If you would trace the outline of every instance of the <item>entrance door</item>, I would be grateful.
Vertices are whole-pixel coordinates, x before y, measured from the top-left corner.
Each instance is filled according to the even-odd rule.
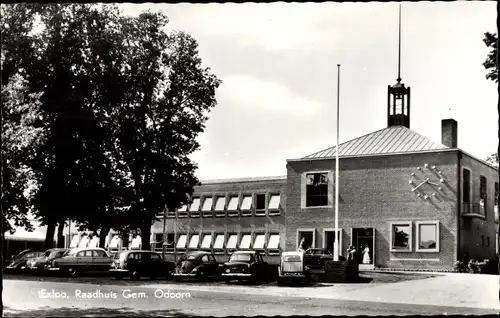
[[[373,228],[352,228],[352,245],[356,247],[358,261],[360,265],[360,268],[373,268],[374,266],[375,249],[374,230]]]

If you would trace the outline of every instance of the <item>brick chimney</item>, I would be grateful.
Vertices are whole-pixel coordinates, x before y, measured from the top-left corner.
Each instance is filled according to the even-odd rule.
[[[441,143],[446,146],[452,148],[457,148],[457,126],[458,126],[457,122],[453,119],[443,119],[442,122],[442,141]]]

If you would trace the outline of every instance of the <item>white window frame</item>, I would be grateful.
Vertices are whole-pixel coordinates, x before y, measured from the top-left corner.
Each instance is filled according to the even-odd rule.
[[[224,233],[214,233],[213,236],[214,237],[213,242],[213,250],[214,254],[224,254],[225,245],[226,239],[226,234]],[[223,241],[222,242],[222,247],[218,248],[215,247],[215,244],[218,236],[222,236]]]
[[[252,216],[253,204],[253,194],[243,194],[241,198],[240,208],[240,212],[242,217],[247,217]],[[245,200],[246,197],[250,197],[250,208],[248,209],[243,209],[243,204]]]
[[[267,255],[279,255],[280,251],[281,241],[281,237],[280,233],[268,233],[266,245]],[[278,247],[277,249],[271,248],[269,248],[269,244],[271,236],[278,236]]]
[[[227,233],[226,236],[226,241],[224,246],[228,252],[237,250],[238,249],[239,235],[236,233]],[[229,241],[232,236],[236,236],[236,243],[234,247],[228,247],[228,245]]]
[[[334,194],[333,175],[333,171],[329,170],[321,170],[319,171],[307,171],[302,173],[301,178],[301,209],[318,209],[333,208],[334,202],[333,203]],[[326,172],[328,180],[327,183],[327,205],[321,206],[307,206],[307,174],[325,174]]]
[[[265,201],[267,201],[267,205],[268,215],[279,215],[280,213],[281,201],[281,197],[280,193],[270,193],[269,195],[269,199]],[[270,204],[271,200],[274,196],[277,196],[279,199],[279,201],[277,209],[274,209],[270,208]]]
[[[416,228],[416,252],[420,252],[437,253],[440,251],[440,222],[436,220],[432,221],[419,221],[415,222]],[[420,248],[420,225],[435,225],[436,227],[436,248],[430,249],[426,249]]]
[[[254,200],[253,204],[255,212],[255,216],[266,216],[267,206],[267,197],[268,199],[267,193],[255,193],[254,196]],[[257,197],[263,195],[264,197],[264,209],[260,210],[257,210]]]
[[[203,199],[203,203],[201,206],[202,217],[203,216],[205,218],[213,217],[213,209],[214,203],[213,196],[204,196]],[[210,204],[209,210],[204,210],[205,206],[206,200],[210,200],[211,202],[211,206]]]
[[[241,233],[237,247],[241,250],[251,250],[252,248],[253,239],[253,235],[252,234],[247,232],[248,233]],[[250,236],[250,240],[249,243],[250,243],[248,247],[241,247],[241,244],[243,240],[246,236]]]
[[[225,217],[226,215],[226,200],[227,202],[226,196],[222,195],[217,195],[215,200],[214,209],[216,218],[217,217]],[[222,209],[223,210],[217,209],[217,205],[220,199],[221,200],[224,202]]]
[[[298,228],[296,231],[296,250],[300,249],[299,248],[300,241],[299,238],[300,236],[298,235],[302,232],[312,232],[313,234],[313,239],[311,244],[311,248],[315,248],[316,244],[316,229],[314,228]]]
[[[178,251],[185,251],[187,248],[189,242],[188,239],[188,234],[184,233],[180,233],[176,235],[175,248]],[[179,239],[184,235],[186,237],[184,247],[179,247],[178,245],[181,240]]]
[[[327,246],[326,237],[326,232],[333,232],[335,235],[335,228],[324,228],[322,232],[323,236],[322,237],[322,246],[325,250]],[[339,255],[343,255],[342,250],[343,252],[343,240],[342,235],[343,237],[343,232],[342,228],[338,228],[339,236]]]
[[[390,252],[407,253],[409,253],[413,251],[413,222],[411,221],[391,221],[393,222],[389,222],[390,238],[389,245],[390,243]],[[408,242],[409,248],[407,249],[395,249],[393,245],[393,227],[398,225],[408,225],[410,229],[409,241]]]
[[[238,217],[239,215],[240,196],[241,195],[232,194],[228,196],[227,209],[226,207],[228,217]],[[228,209],[230,208],[230,204],[232,200],[232,199],[236,199],[236,209],[232,210]]]
[[[211,232],[204,232],[206,233],[202,233],[202,239],[200,241],[200,249],[203,250],[212,250],[214,241],[214,234]],[[210,243],[209,247],[204,247],[203,244],[207,235],[210,236]]]
[[[264,233],[254,233],[253,236],[253,242],[251,242],[252,249],[260,251],[264,251],[266,248],[266,234]],[[263,246],[259,248],[256,248],[255,245],[258,236],[263,236]]]
[[[189,206],[189,216],[192,218],[199,218],[201,215],[200,211],[201,207],[201,196],[199,197],[193,197],[191,204]],[[194,211],[191,210],[192,202],[194,202],[196,199],[199,200],[198,209],[197,209]]]

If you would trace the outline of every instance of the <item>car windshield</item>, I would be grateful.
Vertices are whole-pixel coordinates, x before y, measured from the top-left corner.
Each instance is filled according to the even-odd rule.
[[[76,250],[70,250],[66,251],[63,255],[64,256],[74,256],[76,254]]]
[[[188,255],[187,258],[187,260],[195,260],[196,259],[196,255]]]
[[[25,250],[18,253],[18,254],[14,256],[14,259],[19,258],[21,257],[29,251],[30,250]]]
[[[283,260],[286,262],[302,262],[302,260],[300,256],[296,255],[287,255],[289,256],[284,256]]]
[[[43,255],[45,257],[49,257],[53,252],[54,254],[54,251],[48,250],[49,251],[45,251]]]
[[[247,262],[251,260],[251,255],[249,254],[233,254],[230,258],[230,262],[236,262],[240,261]]]

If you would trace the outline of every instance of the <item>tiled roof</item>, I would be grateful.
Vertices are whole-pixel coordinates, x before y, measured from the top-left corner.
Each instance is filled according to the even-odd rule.
[[[394,126],[379,130],[343,143],[339,144],[339,156],[356,156],[382,154],[411,152],[426,151],[444,149],[449,149],[449,147],[439,143],[434,142],[410,129],[403,126]],[[336,156],[336,147],[334,146],[324,150],[314,153],[303,158],[304,159],[330,158]]]

